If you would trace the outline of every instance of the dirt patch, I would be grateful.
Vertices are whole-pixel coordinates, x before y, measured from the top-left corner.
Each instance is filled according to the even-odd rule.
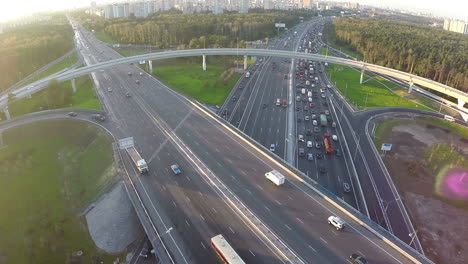
[[[410,123],[404,122],[393,127],[389,137],[386,142],[393,144],[392,150],[383,157],[384,162],[401,196],[419,236],[422,245],[427,256],[436,263],[464,264],[468,258],[468,230],[465,226],[468,221],[468,197],[464,200],[458,200],[456,205],[447,202],[437,194],[437,180],[439,172],[434,173],[425,162],[425,156],[429,148],[440,144],[446,145],[452,150],[467,158],[468,148],[467,140],[460,135],[449,130],[420,121]],[[436,153],[431,155],[445,155],[445,153]],[[462,168],[468,173],[468,167]],[[463,185],[467,188],[468,184]]]

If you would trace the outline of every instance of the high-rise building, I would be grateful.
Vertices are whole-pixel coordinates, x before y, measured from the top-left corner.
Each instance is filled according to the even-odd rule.
[[[263,5],[264,9],[269,10],[269,9],[273,9],[274,8],[273,1],[271,0],[263,0]]]
[[[445,19],[444,22],[443,29],[450,31],[459,33],[464,34],[468,34],[468,23],[463,21],[457,20],[453,20]]]
[[[248,13],[249,5],[249,0],[240,0],[239,14],[240,13]]]
[[[303,7],[306,9],[311,9],[313,5],[313,1],[311,0],[304,0],[303,3]]]

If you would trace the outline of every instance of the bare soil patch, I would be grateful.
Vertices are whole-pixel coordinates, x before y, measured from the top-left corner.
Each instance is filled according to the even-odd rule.
[[[457,201],[459,206],[455,206],[444,201],[436,192],[436,176],[424,162],[424,155],[429,147],[440,144],[446,144],[466,158],[468,154],[468,140],[462,136],[447,129],[430,124],[420,120],[411,123],[403,122],[393,127],[389,137],[386,142],[394,144],[392,150],[383,157],[384,162],[401,196],[411,218],[426,254],[430,259],[437,263],[464,264],[468,261],[468,229],[466,225],[468,221],[468,200]]]

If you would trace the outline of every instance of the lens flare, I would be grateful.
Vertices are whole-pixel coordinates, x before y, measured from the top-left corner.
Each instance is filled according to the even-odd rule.
[[[459,200],[468,200],[468,169],[460,168],[454,168],[446,167],[440,171],[436,178],[435,191],[438,195],[448,199]]]

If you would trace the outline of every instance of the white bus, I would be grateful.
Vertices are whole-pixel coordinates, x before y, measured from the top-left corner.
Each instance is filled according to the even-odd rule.
[[[211,238],[211,244],[221,258],[228,264],[245,264],[245,263],[236,252],[224,238],[221,234]]]

